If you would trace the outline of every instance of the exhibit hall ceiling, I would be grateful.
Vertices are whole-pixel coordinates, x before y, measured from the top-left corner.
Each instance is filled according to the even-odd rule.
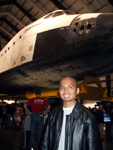
[[[74,12],[75,14],[94,13],[103,13],[101,12],[108,13],[112,13],[113,11],[113,0],[14,0],[0,0],[0,50],[2,50],[5,45],[23,28],[27,25],[40,18],[48,13],[59,9],[68,10]]]

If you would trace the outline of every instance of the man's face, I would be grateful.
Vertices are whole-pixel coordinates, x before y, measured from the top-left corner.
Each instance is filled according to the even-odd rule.
[[[100,110],[103,110],[103,106],[101,104],[100,106]]]
[[[67,78],[62,79],[60,83],[60,89],[59,87],[60,97],[61,97],[63,101],[68,102],[75,101],[76,97],[76,96],[79,92],[79,89],[77,89],[76,81],[72,78],[68,77],[70,78],[67,77]]]
[[[4,103],[3,106],[6,106],[6,103]]]

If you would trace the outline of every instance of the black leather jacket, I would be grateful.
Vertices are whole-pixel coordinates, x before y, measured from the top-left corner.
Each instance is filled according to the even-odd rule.
[[[66,116],[66,122],[65,141],[65,150],[102,150],[102,145],[99,132],[97,123],[95,118],[88,109],[83,106],[78,102],[77,102],[71,114]],[[44,128],[40,142],[39,148],[37,149],[42,150],[58,150],[58,148],[60,137],[62,124],[63,118],[63,108],[62,110],[63,105],[61,105],[50,114],[44,127]]]

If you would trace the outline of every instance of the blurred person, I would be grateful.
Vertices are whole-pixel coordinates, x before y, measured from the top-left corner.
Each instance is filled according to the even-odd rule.
[[[88,106],[89,111],[92,111],[90,106],[89,108]]]
[[[24,128],[24,146],[20,149],[22,150],[26,150],[29,145],[30,145],[30,141],[31,129],[31,117],[32,113],[29,111],[31,111],[31,107],[29,106],[28,108],[29,112],[26,111],[27,116],[25,117]]]
[[[50,112],[54,110],[54,109],[60,105],[61,105],[60,99],[58,98],[56,99],[55,100],[51,107]]]
[[[3,112],[2,108],[2,104],[0,102],[0,118],[2,118]]]
[[[10,128],[12,113],[13,115],[13,110],[11,106],[11,104],[7,104],[5,118],[5,128],[9,130],[12,128]]]
[[[1,132],[2,124],[2,119],[3,115],[2,104],[0,102],[0,130]]]
[[[95,108],[93,108],[92,111],[93,114],[96,118],[96,113],[97,109]]]
[[[112,107],[111,114],[111,131],[112,143],[113,141],[113,109]]]
[[[46,111],[47,113],[47,107],[44,107],[44,115],[45,113],[44,118],[44,125],[46,121],[49,113],[50,113],[50,110],[47,114]]]
[[[16,110],[16,130],[19,130],[20,128],[20,124],[23,110],[19,105],[17,105]]]
[[[12,128],[15,129],[15,111],[16,107],[15,109],[15,103],[12,103],[11,106],[11,110],[12,122]]]
[[[24,103],[20,103],[19,105],[21,112],[21,120],[20,125],[20,129],[22,129],[22,122],[24,121],[25,117],[24,115],[25,111],[24,107]]]
[[[49,115],[43,130],[38,150],[102,150],[102,145],[99,132],[97,123],[95,118],[89,110],[78,102],[76,99],[77,94],[79,94],[79,88],[77,88],[77,82],[74,78],[70,77],[65,77],[60,81],[60,85],[59,90],[61,99],[63,100],[63,104],[53,110]]]
[[[96,118],[98,125],[101,137],[102,142],[104,140],[103,137],[103,133],[104,119],[104,114],[103,107],[104,106],[100,105],[98,110],[96,112]]]
[[[2,110],[3,114],[2,121],[2,128],[6,127],[5,126],[5,117],[7,108],[5,107],[7,107],[7,103],[5,102],[3,102],[2,105]]]
[[[37,97],[31,99],[25,104],[24,105],[25,110],[29,113],[29,111],[27,107],[30,106],[31,106],[31,113],[32,111],[31,120],[31,130],[30,145],[30,149],[33,150],[34,150],[35,144],[35,134],[37,126],[38,128],[38,143],[39,145],[41,135],[42,133],[43,128],[44,124],[44,116],[49,112],[50,108],[50,106],[48,102],[44,98],[40,97],[41,93],[40,91],[37,91]],[[45,114],[44,112],[44,107],[47,107]]]

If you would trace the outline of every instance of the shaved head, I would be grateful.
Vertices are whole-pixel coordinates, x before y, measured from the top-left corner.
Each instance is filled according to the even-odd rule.
[[[77,82],[74,78],[70,77],[65,77],[60,80],[60,85],[61,87],[61,82],[65,80],[70,80],[74,83],[72,84],[75,84],[76,88],[78,87],[78,83]]]

